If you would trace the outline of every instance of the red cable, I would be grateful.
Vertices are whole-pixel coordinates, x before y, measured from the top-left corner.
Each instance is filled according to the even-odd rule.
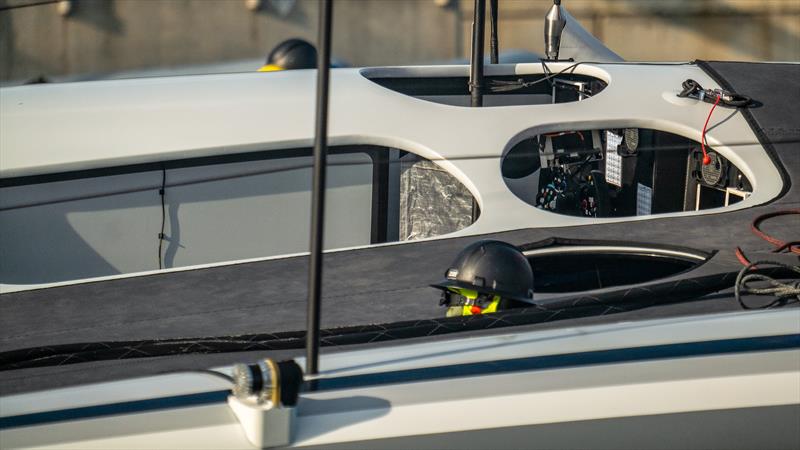
[[[703,158],[703,165],[707,165],[711,163],[711,160],[707,153],[706,148],[706,132],[708,123],[711,117],[714,110],[721,99],[721,95],[718,95],[717,98],[708,115],[703,128],[701,138],[701,146],[704,157]]]
[[[773,252],[788,252],[800,255],[800,243],[797,241],[783,241],[767,234],[759,228],[761,223],[768,219],[779,216],[800,214],[800,209],[790,209],[786,210],[781,210],[757,216],[751,223],[751,230],[755,235],[776,247]],[[750,265],[750,262],[740,247],[735,247],[735,255],[742,264],[746,266]]]
[[[748,258],[744,255],[744,253],[740,247],[736,247],[735,252],[735,254],[738,260],[745,266],[749,266],[751,263]]]
[[[766,214],[757,217],[751,224],[751,229],[754,234],[766,241],[772,244],[776,247],[775,251],[783,251],[785,250],[795,254],[800,254],[800,247],[793,242],[786,242],[773,237],[767,234],[760,229],[760,225],[764,220],[779,216],[800,214],[800,209],[789,209]]]

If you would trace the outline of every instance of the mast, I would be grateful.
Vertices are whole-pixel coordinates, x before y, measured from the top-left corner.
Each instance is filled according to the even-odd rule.
[[[309,272],[308,284],[306,360],[306,375],[315,375],[318,371],[319,339],[323,244],[326,164],[327,142],[329,76],[331,42],[332,0],[319,0],[318,52],[317,65],[316,122],[315,141],[313,155],[312,205],[311,218]]]
[[[483,63],[485,27],[485,0],[475,0],[474,11],[474,16],[472,34],[472,45],[471,68],[470,82],[471,104],[472,107],[481,107],[483,104],[482,94],[483,82]]]

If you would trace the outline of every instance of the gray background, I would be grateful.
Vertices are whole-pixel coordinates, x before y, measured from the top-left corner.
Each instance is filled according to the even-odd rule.
[[[60,16],[57,5],[34,6],[0,12],[0,81],[23,80],[43,75],[49,77],[198,65],[252,59],[252,67],[239,65],[232,70],[256,70],[259,62],[278,42],[290,37],[316,38],[317,4],[315,0],[260,0],[261,7],[254,12],[247,8],[248,0],[72,0],[72,14]],[[684,60],[703,59],[800,61],[800,0],[566,0],[563,5],[591,32],[628,60]],[[468,56],[473,0],[336,0],[335,7],[333,52],[335,57],[356,66],[426,63]],[[551,0],[500,0],[500,48],[542,52],[543,18]],[[38,0],[0,0],[0,6],[31,4]]]

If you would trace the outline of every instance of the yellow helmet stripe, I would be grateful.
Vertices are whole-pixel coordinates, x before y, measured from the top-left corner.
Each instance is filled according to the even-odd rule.
[[[283,70],[283,68],[277,65],[271,64],[267,64],[258,69],[258,72],[266,72],[279,71]]]
[[[450,287],[447,289],[454,293],[461,295],[469,299],[476,299],[478,295],[477,291],[467,289],[458,287]]]

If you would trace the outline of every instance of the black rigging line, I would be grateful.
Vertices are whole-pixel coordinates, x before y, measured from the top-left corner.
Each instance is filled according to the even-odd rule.
[[[490,64],[499,64],[499,54],[498,31],[498,18],[499,14],[498,5],[498,0],[490,0]]]
[[[470,74],[469,84],[471,96],[471,107],[483,107],[484,71],[483,63],[484,59],[485,11],[485,0],[475,0],[474,9],[474,15],[472,27],[472,48]]]
[[[540,59],[540,60],[543,72],[543,73],[547,79],[548,78],[549,84],[553,87],[555,83],[552,79],[548,77],[551,77],[553,72],[551,71],[549,67],[546,63],[545,59]]]
[[[165,216],[166,218],[165,209],[165,198],[166,176],[166,168],[162,167],[162,179],[161,186],[159,190],[160,199],[161,203],[161,227],[160,232],[158,235],[158,264],[159,270],[163,268],[162,247],[163,242],[165,238]]]
[[[14,5],[4,6],[0,7],[0,12],[17,9],[25,8],[29,7],[46,5],[60,2],[61,0],[42,0],[30,3]]]
[[[333,0],[320,0],[319,7],[318,52],[317,65],[316,122],[315,140],[313,154],[312,203],[309,269],[306,350],[306,374],[313,375],[318,372],[318,361],[320,341],[321,292],[324,225],[326,159],[327,149],[329,90],[332,16]]]

